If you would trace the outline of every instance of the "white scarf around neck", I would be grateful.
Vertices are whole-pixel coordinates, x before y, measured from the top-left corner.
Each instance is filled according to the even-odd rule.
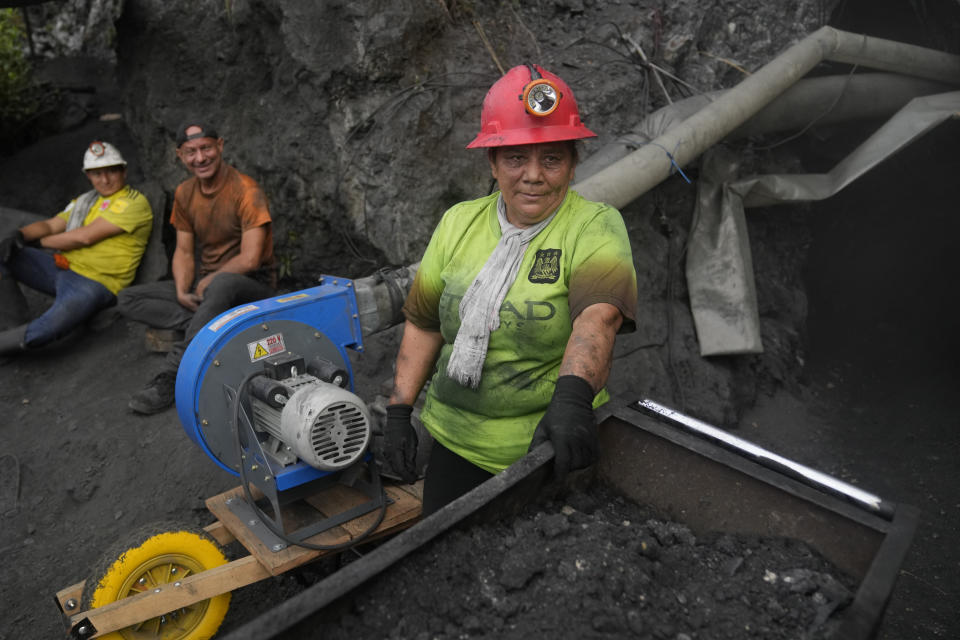
[[[78,196],[68,216],[66,231],[70,231],[82,227],[85,220],[91,209],[100,194],[95,189],[84,193]]]
[[[497,215],[501,231],[501,236],[498,243],[466,292],[459,305],[459,315],[461,322],[447,366],[447,376],[462,386],[473,388],[478,388],[489,343],[490,332],[496,330],[500,324],[499,311],[507,293],[515,280],[527,246],[553,219],[559,206],[545,219],[534,225],[523,228],[516,227],[507,220],[505,204],[501,193],[497,202]]]

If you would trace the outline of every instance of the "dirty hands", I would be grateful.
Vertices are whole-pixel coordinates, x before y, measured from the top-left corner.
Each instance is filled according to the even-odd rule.
[[[401,478],[405,483],[412,483],[416,481],[416,458],[418,443],[418,438],[411,421],[413,406],[406,404],[393,404],[387,406],[387,420],[384,427],[385,451],[390,466]]]
[[[24,247],[25,243],[23,233],[18,229],[16,229],[0,240],[0,263],[6,263],[20,251]]]
[[[212,280],[215,274],[211,273],[206,275],[198,281],[193,291],[177,291],[177,298],[179,303],[184,307],[192,311],[196,311],[204,298],[204,292]]]
[[[186,292],[178,290],[177,293],[177,299],[180,305],[192,311],[196,311],[197,310],[202,299],[202,297],[192,292]]]
[[[562,478],[570,471],[584,468],[593,463],[598,448],[597,437],[597,427],[592,405],[595,394],[591,385],[584,379],[575,375],[565,375],[558,378],[555,390],[547,409],[537,426],[529,450],[548,440],[553,444],[555,453],[554,470],[556,476]]]
[[[210,284],[215,276],[219,272],[212,272],[201,278],[197,283],[194,289],[194,294],[197,296],[198,300],[202,300],[206,289]]]

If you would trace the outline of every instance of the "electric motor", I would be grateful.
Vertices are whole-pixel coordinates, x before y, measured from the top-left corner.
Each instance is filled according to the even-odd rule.
[[[336,471],[348,467],[362,458],[371,440],[371,419],[365,403],[353,393],[307,374],[300,374],[267,387],[268,399],[259,397],[263,392],[252,392],[250,397],[255,431],[267,434],[274,441],[265,443],[264,450],[282,464],[292,464],[297,458],[321,471]]]

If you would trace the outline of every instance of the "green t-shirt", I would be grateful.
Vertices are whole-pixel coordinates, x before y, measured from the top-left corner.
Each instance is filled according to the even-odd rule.
[[[422,329],[441,332],[444,341],[421,416],[425,426],[443,446],[490,472],[500,472],[526,453],[534,430],[551,398],[574,318],[585,308],[596,303],[612,303],[624,316],[621,332],[634,331],[637,299],[636,278],[628,236],[620,213],[612,207],[586,200],[571,190],[552,221],[529,243],[515,281],[500,308],[500,327],[492,333],[478,389],[465,388],[446,376],[446,368],[460,324],[459,302],[501,237],[497,214],[498,193],[454,206],[444,214],[427,248],[403,310],[408,320]],[[595,406],[609,399],[605,389],[596,397]]]
[[[100,283],[115,294],[132,282],[150,237],[153,220],[152,210],[146,196],[128,185],[108,197],[99,196],[84,219],[83,226],[89,225],[100,217],[121,228],[124,232],[104,239],[90,246],[63,251],[63,255],[69,260],[71,270],[83,276]],[[73,200],[58,216],[68,221],[77,200]]]

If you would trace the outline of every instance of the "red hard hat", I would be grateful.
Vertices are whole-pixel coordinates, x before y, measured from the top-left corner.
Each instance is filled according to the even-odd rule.
[[[491,87],[483,102],[481,117],[481,131],[466,148],[497,147],[580,139],[597,136],[581,123],[577,105],[572,91],[562,79],[536,65],[520,65],[512,68]]]

